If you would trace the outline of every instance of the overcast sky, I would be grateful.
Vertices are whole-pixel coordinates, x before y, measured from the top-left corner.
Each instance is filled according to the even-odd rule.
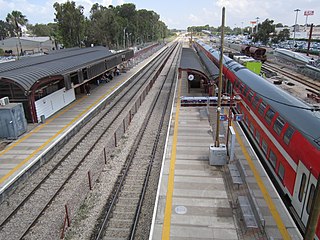
[[[320,0],[209,0],[137,0],[133,1],[119,0],[98,0],[94,1],[88,0],[75,0],[76,4],[84,6],[85,10],[85,14],[87,17],[91,7],[95,2],[105,6],[114,5],[114,6],[125,3],[134,3],[137,9],[143,9],[152,10],[159,14],[162,21],[170,28],[185,29],[189,26],[196,26],[209,24],[216,27],[221,25],[221,10],[224,5],[226,8],[226,25],[232,28],[249,26],[251,21],[255,21],[258,16],[260,23],[266,19],[272,20],[276,23],[282,23],[289,26],[294,25],[296,14],[295,9],[300,9],[297,23],[302,25],[306,23],[306,18],[303,11],[310,10],[314,10],[314,15],[308,17],[308,23],[312,23],[320,25]],[[56,2],[63,3],[67,0],[0,0],[0,19],[5,20],[7,14],[13,10],[19,10],[25,15],[31,24],[53,22],[54,16],[53,4]]]

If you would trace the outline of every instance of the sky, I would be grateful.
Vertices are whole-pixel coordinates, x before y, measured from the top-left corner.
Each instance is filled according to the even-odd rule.
[[[226,26],[233,28],[251,26],[251,21],[256,21],[257,17],[260,23],[267,19],[274,20],[274,23],[281,23],[285,25],[291,26],[295,24],[296,14],[295,9],[300,9],[297,16],[297,23],[301,25],[306,24],[306,16],[304,16],[304,11],[309,10],[314,10],[314,16],[308,16],[307,22],[320,25],[320,0],[156,0],[137,0],[133,1],[121,0],[74,0],[77,6],[82,5],[85,9],[84,14],[88,16],[91,7],[95,2],[105,6],[114,5],[121,5],[125,3],[135,3],[137,10],[142,9],[152,10],[159,14],[162,21],[167,25],[169,29],[185,29],[190,26],[201,26],[209,24],[211,26],[217,27],[221,25],[222,6],[226,8]],[[67,0],[0,0],[0,20],[5,20],[7,14],[14,10],[22,11],[31,24],[54,22],[54,12],[53,4],[56,2],[63,3]]]

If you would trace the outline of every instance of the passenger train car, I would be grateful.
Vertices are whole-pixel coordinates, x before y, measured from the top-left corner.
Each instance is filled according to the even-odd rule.
[[[225,84],[230,94],[239,94],[242,100],[237,105],[237,110],[244,115],[244,125],[253,140],[252,141],[257,148],[263,160],[268,172],[272,174],[271,178],[279,189],[280,194],[291,203],[290,210],[294,209],[293,214],[301,229],[305,231],[309,215],[311,211],[311,206],[315,193],[316,186],[320,171],[320,112],[285,92],[231,59],[225,56],[223,57],[223,73],[226,80]],[[203,52],[214,64],[219,65],[220,52],[217,51],[200,41],[195,42],[195,48],[199,51]],[[320,237],[320,224],[318,220],[316,232],[318,240]]]

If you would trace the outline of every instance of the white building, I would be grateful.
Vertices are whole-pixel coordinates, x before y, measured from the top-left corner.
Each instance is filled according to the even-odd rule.
[[[309,37],[310,31],[310,27],[302,26],[296,26],[296,30],[295,37],[297,39],[308,39]],[[280,27],[275,29],[277,33],[277,34],[281,31],[285,29],[289,29],[290,33],[290,38],[294,38],[294,26],[290,26],[292,27]],[[320,27],[317,27],[313,26],[312,37],[312,39],[320,39]]]
[[[30,54],[47,52],[56,48],[53,40],[48,37],[20,37],[21,46],[20,45],[17,37],[11,37],[13,38],[9,38],[1,40],[0,41],[0,48],[4,50],[2,51],[7,51],[11,52],[12,50],[12,55],[17,55],[17,51],[21,52],[21,48],[22,46],[22,52],[25,54]]]

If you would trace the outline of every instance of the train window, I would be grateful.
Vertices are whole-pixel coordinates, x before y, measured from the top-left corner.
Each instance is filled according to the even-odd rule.
[[[261,102],[261,103],[259,106],[258,111],[262,116],[266,108],[266,104],[263,102]]]
[[[277,158],[275,154],[271,149],[270,152],[269,159],[273,168],[275,169],[276,167]]]
[[[256,95],[256,97],[255,95],[252,103],[252,105],[255,107],[257,107],[258,103],[260,98]]]
[[[285,124],[285,121],[279,116],[278,116],[274,124],[273,128],[278,135],[280,135],[281,132]]]
[[[238,89],[239,87],[239,82],[240,81],[236,80],[235,87],[236,88]]]
[[[239,89],[242,94],[243,90],[244,87],[241,83]]]
[[[291,139],[294,133],[294,129],[293,128],[289,126],[286,131],[283,138],[284,142],[288,145],[289,145]]]
[[[281,162],[279,164],[278,174],[282,182],[284,180],[285,170],[285,169]]]
[[[265,118],[268,124],[270,124],[275,114],[275,113],[270,107],[266,113],[266,114]]]
[[[308,214],[310,214],[313,200],[315,192],[315,186],[313,183],[310,188],[308,200],[306,208]]]
[[[251,122],[250,124],[250,130],[253,134],[254,132],[254,126]]]
[[[260,143],[260,133],[257,129],[256,132],[255,137],[258,143]]]
[[[254,95],[252,91],[250,91],[248,95],[248,99],[251,103],[252,99],[253,95]]]
[[[249,120],[247,115],[245,115],[245,122],[248,127],[249,125]]]
[[[243,92],[243,96],[246,97],[248,90],[249,90],[247,86],[245,85]]]
[[[306,175],[307,174],[303,173],[301,179],[300,187],[298,197],[299,201],[302,202],[304,193],[304,191],[306,183]]]
[[[266,156],[267,154],[267,149],[268,147],[266,142],[263,138],[262,140],[262,146],[261,144],[262,148],[262,149],[265,154]]]

